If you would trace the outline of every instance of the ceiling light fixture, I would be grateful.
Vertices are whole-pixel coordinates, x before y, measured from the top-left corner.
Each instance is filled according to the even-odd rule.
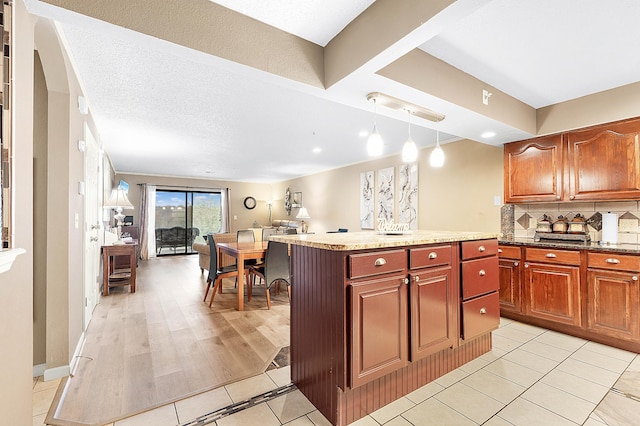
[[[367,100],[373,100],[383,106],[393,109],[402,111],[403,110],[410,110],[416,116],[430,121],[437,122],[442,121],[446,116],[415,104],[410,103],[383,93],[377,92],[372,92],[367,95]]]
[[[373,130],[371,134],[369,135],[367,143],[367,149],[368,155],[373,157],[382,155],[383,151],[383,141],[380,135],[377,130],[376,125],[377,108],[376,107],[376,100],[374,97],[373,101],[374,105],[374,121]]]
[[[411,117],[412,111],[408,109],[407,110],[409,118],[408,121],[408,139],[404,144],[402,150],[402,161],[406,163],[411,163],[417,161],[418,152],[416,143],[413,140],[411,136]]]
[[[438,122],[436,122],[436,146],[430,155],[430,159],[429,159],[431,167],[441,167],[444,165],[445,157],[444,153],[440,145],[439,140],[439,135]]]
[[[496,134],[495,132],[491,131],[487,131],[481,134],[482,139],[483,138],[491,138],[495,136]]]

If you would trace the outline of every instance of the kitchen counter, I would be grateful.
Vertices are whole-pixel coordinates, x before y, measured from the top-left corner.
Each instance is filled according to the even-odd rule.
[[[319,234],[271,235],[270,240],[290,244],[291,298],[291,380],[332,425],[346,426],[491,350],[491,331],[499,327],[499,273],[497,233],[420,230],[386,236],[373,231]]]
[[[380,234],[374,231],[316,234],[271,235],[270,240],[284,242],[291,244],[335,251],[346,251],[379,248],[433,244],[449,242],[456,242],[497,238],[501,235],[497,233],[454,231],[417,230],[405,233],[391,234]]]
[[[503,238],[499,238],[498,243],[504,245],[524,246],[537,247],[543,247],[559,249],[581,250],[600,251],[634,254],[640,254],[640,244],[629,244],[625,243],[615,244],[607,244],[603,245],[598,242],[583,243],[581,242],[557,241],[536,241],[532,238],[511,238],[507,239]]]

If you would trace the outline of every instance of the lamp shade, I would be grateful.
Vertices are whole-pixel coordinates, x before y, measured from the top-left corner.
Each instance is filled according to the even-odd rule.
[[[430,165],[433,167],[442,167],[444,164],[445,160],[445,156],[443,151],[439,144],[438,144],[431,153],[430,156]]]
[[[411,163],[416,161],[418,156],[418,150],[416,144],[410,136],[403,146],[402,151],[402,161],[406,163]]]
[[[296,217],[298,219],[310,219],[309,213],[305,207],[301,207]]]
[[[122,188],[113,189],[109,198],[103,207],[105,208],[109,208],[134,209],[134,206],[131,204]]]

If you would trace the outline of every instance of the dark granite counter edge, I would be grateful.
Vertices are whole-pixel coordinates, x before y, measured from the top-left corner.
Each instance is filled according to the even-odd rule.
[[[580,250],[601,251],[634,254],[640,254],[640,245],[634,244],[602,245],[596,242],[587,243],[573,242],[539,241],[527,238],[514,238],[512,239],[499,239],[498,242],[503,245],[523,246],[542,247],[561,249]]]

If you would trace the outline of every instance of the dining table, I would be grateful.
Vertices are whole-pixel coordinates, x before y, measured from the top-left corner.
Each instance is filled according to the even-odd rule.
[[[260,241],[256,242],[245,242],[239,243],[235,242],[221,243],[217,243],[218,251],[218,264],[221,264],[221,258],[222,254],[226,254],[237,259],[238,279],[239,282],[244,279],[245,273],[245,260],[252,259],[262,259],[265,257],[268,241]],[[244,310],[244,285],[238,285],[237,296],[238,294],[238,304],[237,308],[240,312]]]

